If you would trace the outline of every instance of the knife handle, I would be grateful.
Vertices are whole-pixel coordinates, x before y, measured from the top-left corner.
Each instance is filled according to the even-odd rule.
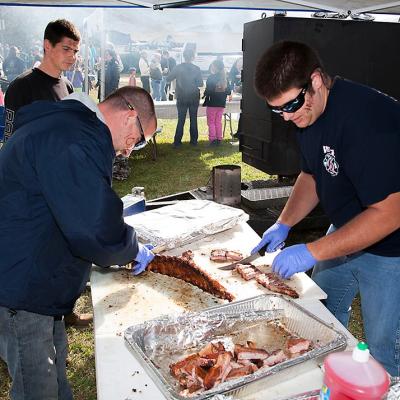
[[[267,245],[267,244],[265,245],[259,249],[258,253],[262,256],[264,256],[266,251]]]

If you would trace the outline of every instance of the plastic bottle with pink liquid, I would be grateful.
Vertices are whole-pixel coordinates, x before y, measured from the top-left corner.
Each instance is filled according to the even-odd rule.
[[[389,390],[389,375],[381,365],[371,357],[366,343],[360,341],[353,351],[338,352],[328,355],[324,362],[324,368],[325,372],[324,379],[324,384],[319,395],[321,400],[382,400]]]

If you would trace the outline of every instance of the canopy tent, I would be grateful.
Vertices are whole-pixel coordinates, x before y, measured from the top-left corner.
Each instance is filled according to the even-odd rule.
[[[152,8],[156,10],[167,8],[192,7],[220,8],[239,9],[272,10],[303,11],[328,11],[344,13],[361,13],[368,12],[379,13],[400,14],[400,1],[388,2],[384,0],[325,0],[321,2],[316,2],[297,0],[288,1],[282,0],[227,0],[223,1],[207,0],[148,0],[144,1],[140,0],[12,0],[0,1],[0,6],[36,6],[71,7],[117,7],[122,8],[139,7]]]
[[[216,19],[219,11],[228,10],[240,12],[240,10],[269,11],[301,11],[311,13],[318,11],[322,11],[339,14],[342,18],[347,16],[366,12],[388,14],[400,14],[400,1],[390,2],[383,0],[322,0],[318,2],[298,0],[199,0],[0,0],[0,9],[7,6],[16,8],[31,7],[39,7],[52,9],[73,8],[91,8],[95,11],[86,17],[83,26],[83,44],[89,43],[89,35],[96,31],[101,38],[101,60],[100,75],[102,88],[101,92],[104,93],[104,56],[105,44],[108,39],[104,27],[104,11],[114,9],[140,9],[155,15],[165,9],[164,16],[170,10],[169,14],[180,9],[192,10],[215,10]],[[88,46],[82,46],[84,58],[85,70],[88,71]],[[88,88],[88,74],[85,74],[85,87]],[[182,31],[185,35],[187,41],[188,34]]]

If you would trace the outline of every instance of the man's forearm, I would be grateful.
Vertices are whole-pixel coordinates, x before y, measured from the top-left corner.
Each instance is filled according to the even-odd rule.
[[[369,207],[364,211],[335,232],[307,245],[308,249],[317,260],[322,261],[354,253],[364,249],[381,240],[396,230],[400,228],[400,193],[396,193],[389,196],[384,200]]]
[[[316,191],[315,181],[312,175],[301,172],[297,179],[290,196],[278,220],[283,223],[292,227],[300,221],[306,216],[315,208],[319,201]]]

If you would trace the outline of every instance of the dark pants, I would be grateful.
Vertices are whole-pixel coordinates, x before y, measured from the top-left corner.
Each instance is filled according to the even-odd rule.
[[[198,136],[197,115],[199,103],[197,99],[195,102],[180,102],[178,99],[177,103],[178,117],[178,121],[175,134],[174,141],[174,145],[178,145],[181,144],[187,111],[189,109],[190,123],[190,142],[192,145],[196,145],[198,140]]]
[[[149,93],[151,93],[150,86],[150,77],[148,76],[141,76],[141,80],[143,89],[144,89]]]

